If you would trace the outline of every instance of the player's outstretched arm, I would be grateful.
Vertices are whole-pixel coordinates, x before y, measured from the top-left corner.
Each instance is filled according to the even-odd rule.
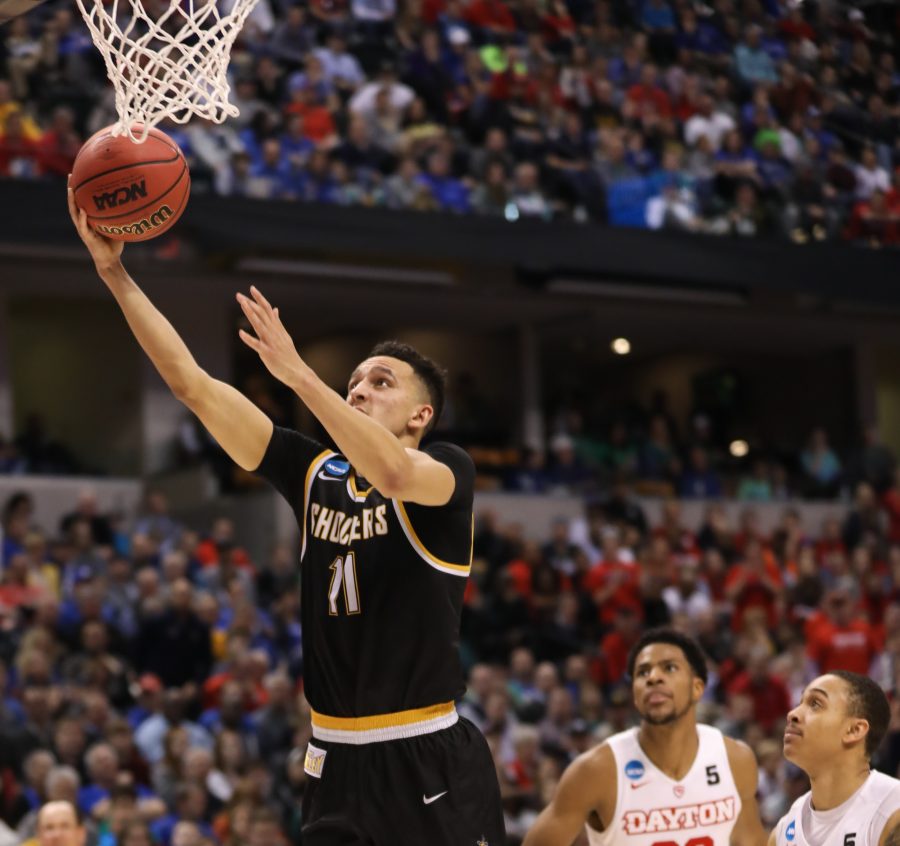
[[[197,363],[180,337],[166,318],[158,311],[125,270],[121,262],[123,243],[110,240],[96,233],[88,224],[85,212],[76,206],[73,191],[68,188],[68,203],[70,214],[77,231],[92,256],[98,273],[117,301],[135,337],[175,396],[195,413],[230,457],[244,469],[253,470],[259,465],[271,438],[273,424],[263,412],[234,388],[209,376]]]
[[[564,771],[552,801],[542,812],[526,836],[523,846],[571,846],[582,831],[592,812],[600,810],[607,816],[613,813],[617,788],[614,758],[611,750],[606,745],[582,754]]]
[[[278,379],[293,390],[320,422],[352,465],[383,495],[425,505],[444,505],[452,498],[456,479],[449,467],[416,450],[406,449],[394,435],[381,425],[350,407],[343,397],[327,386],[301,358],[278,313],[257,288],[251,286],[251,298],[239,293],[237,299],[250,323],[256,336],[241,329],[240,336],[246,345],[257,352],[268,370]]]
[[[756,759],[752,751],[745,743],[726,738],[726,746],[729,762],[741,800],[742,808],[731,835],[731,846],[767,846],[767,836],[762,824],[757,800],[758,778],[758,767]],[[768,846],[772,846],[774,839],[774,832],[768,839]]]

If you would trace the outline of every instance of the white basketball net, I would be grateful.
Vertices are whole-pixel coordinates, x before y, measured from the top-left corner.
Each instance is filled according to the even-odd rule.
[[[239,110],[228,102],[230,87],[226,76],[232,44],[257,0],[236,0],[229,14],[220,13],[214,0],[166,0],[162,0],[161,13],[152,15],[141,0],[114,0],[106,7],[103,0],[76,0],[96,45],[104,58],[108,76],[114,87],[118,121],[113,134],[127,134],[134,142],[143,143],[150,129],[166,117],[183,124],[195,115],[220,123],[230,116],[236,116]]]

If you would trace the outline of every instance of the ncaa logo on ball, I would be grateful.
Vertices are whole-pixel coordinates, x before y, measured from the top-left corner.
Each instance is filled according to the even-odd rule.
[[[792,820],[787,827],[785,833],[786,839],[790,842],[794,841],[796,832],[796,823]]]
[[[626,763],[624,770],[626,777],[631,780],[639,780],[644,776],[645,768],[641,761],[635,759]]]

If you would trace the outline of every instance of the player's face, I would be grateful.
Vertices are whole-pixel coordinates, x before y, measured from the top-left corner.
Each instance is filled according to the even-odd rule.
[[[376,356],[361,363],[352,374],[348,384],[347,403],[378,422],[398,437],[412,429],[420,432],[430,419],[432,410],[422,385],[410,364],[388,356]]]
[[[818,769],[820,763],[840,761],[839,755],[849,746],[858,744],[868,731],[868,721],[848,715],[848,687],[845,681],[835,676],[823,675],[814,680],[804,691],[799,704],[788,713],[783,743],[785,758],[807,772]]]
[[[658,643],[648,645],[637,655],[632,686],[635,706],[643,721],[651,725],[662,725],[674,723],[692,711],[704,691],[703,681],[695,676],[681,649],[671,644]]]

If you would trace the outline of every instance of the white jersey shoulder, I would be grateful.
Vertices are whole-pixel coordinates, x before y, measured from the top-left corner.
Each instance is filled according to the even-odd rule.
[[[818,813],[812,808],[810,791],[795,801],[788,813],[780,820],[775,829],[776,846],[877,846],[888,819],[900,809],[900,781],[874,770],[859,789],[847,800],[836,808]]]
[[[677,782],[664,774],[650,761],[638,742],[638,728],[612,736],[607,742],[614,756],[616,768],[616,803],[613,817],[602,833],[587,825],[590,846],[727,846],[741,808],[741,802],[729,762],[723,734],[714,727],[697,725],[699,744],[694,762],[686,776]]]

